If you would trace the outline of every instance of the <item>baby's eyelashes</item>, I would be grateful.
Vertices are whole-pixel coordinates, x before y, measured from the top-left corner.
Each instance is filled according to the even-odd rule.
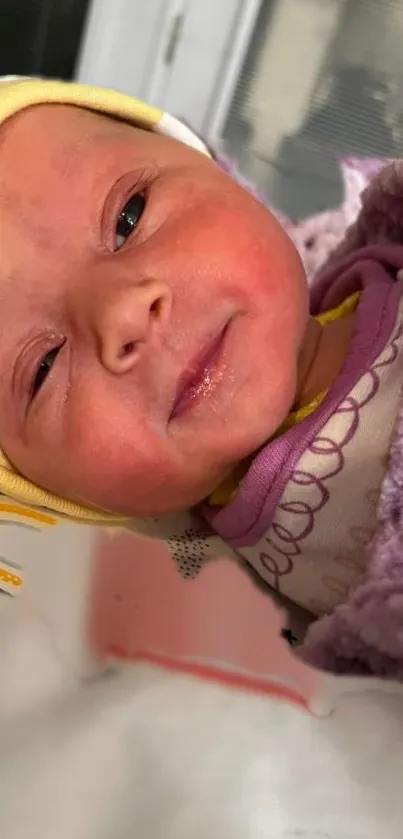
[[[34,399],[51,371],[54,363],[63,345],[60,345],[47,352],[45,356],[42,359],[36,371],[32,384],[30,396],[31,401]]]
[[[114,242],[113,250],[118,251],[135,230],[143,214],[146,204],[146,198],[144,192],[138,192],[131,196],[120,212],[115,225]],[[45,354],[37,367],[31,383],[29,397],[31,403],[33,401],[44,384],[52,369],[58,355],[64,344],[63,342],[51,349]]]
[[[121,211],[118,217],[116,225],[115,236],[114,250],[117,251],[121,248],[135,229],[140,220],[145,208],[146,200],[143,193],[137,193],[130,198]]]

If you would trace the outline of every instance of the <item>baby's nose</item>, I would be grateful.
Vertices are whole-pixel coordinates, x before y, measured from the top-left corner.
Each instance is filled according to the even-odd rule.
[[[157,281],[149,280],[123,291],[111,300],[105,301],[99,322],[99,332],[101,359],[104,366],[112,373],[119,374],[129,371],[137,362],[141,355],[144,346],[148,344],[155,331],[159,330],[167,320],[171,306],[171,295],[168,287]]]

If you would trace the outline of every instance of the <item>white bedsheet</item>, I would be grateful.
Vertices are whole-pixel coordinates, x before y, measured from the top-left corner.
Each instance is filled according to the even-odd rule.
[[[22,528],[14,533],[9,543],[3,529],[2,553],[11,561],[22,556],[29,538],[34,550],[26,567],[24,592],[17,598],[0,597],[0,839],[263,839],[401,839],[403,832],[403,698],[401,688],[374,684],[371,690],[359,691],[360,683],[328,679],[328,691],[336,708],[332,715],[319,718],[280,700],[254,695],[140,664],[116,665],[110,673],[99,663],[83,641],[92,564],[90,529],[55,530],[34,536]],[[335,694],[347,683],[354,692],[334,700]]]
[[[36,707],[2,715],[0,727],[0,835],[9,839],[166,839],[262,839],[401,839],[403,822],[403,701],[401,695],[368,693],[343,700],[334,716],[318,719],[287,704],[248,695],[141,665],[131,665],[115,674],[84,684],[74,684],[47,647],[39,632],[34,643],[20,632],[20,663],[24,657],[21,647],[26,643],[26,672],[31,674],[29,689],[35,691],[35,680],[46,686]],[[3,654],[1,672],[2,683],[12,660]]]

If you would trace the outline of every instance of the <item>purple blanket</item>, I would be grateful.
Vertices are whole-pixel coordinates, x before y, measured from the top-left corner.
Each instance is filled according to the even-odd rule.
[[[351,594],[348,602],[337,607],[333,613],[315,622],[308,632],[301,654],[305,660],[321,668],[335,672],[374,675],[403,679],[403,409],[397,423],[378,509],[378,530],[372,543],[367,549],[367,571],[361,583]],[[314,296],[326,280],[327,269],[337,264],[337,260],[362,247],[390,243],[403,247],[403,161],[398,161],[389,165],[375,178],[363,194],[361,211],[356,222],[349,229],[344,239],[314,283]]]
[[[403,679],[403,401],[379,502],[377,534],[367,549],[366,574],[347,602],[336,608],[333,613],[318,620],[311,625],[304,643],[299,651],[304,660],[319,668],[339,673],[367,675]],[[307,271],[308,279],[313,285],[313,298],[317,299],[331,267],[337,260],[362,247],[392,243],[402,246],[402,258],[398,260],[403,266],[403,160],[387,165],[383,161],[351,159],[341,163],[346,197],[340,207],[297,223],[276,214],[299,250]],[[233,175],[238,176],[229,162],[220,160],[221,164]]]

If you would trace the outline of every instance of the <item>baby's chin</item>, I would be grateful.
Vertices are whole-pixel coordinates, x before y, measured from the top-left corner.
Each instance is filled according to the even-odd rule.
[[[157,516],[172,515],[196,507],[206,501],[217,488],[241,463],[257,454],[268,441],[267,427],[262,422],[260,428],[251,433],[246,433],[226,452],[223,460],[223,452],[216,448],[216,457],[211,451],[201,454],[201,449],[194,453],[194,457],[189,456],[180,468],[178,463],[163,477],[161,473],[161,465],[155,464],[155,474],[160,474],[159,485],[149,484],[144,475],[142,481],[127,474],[124,489],[118,478],[115,483],[115,491],[111,491],[109,481],[109,488],[101,498],[97,491],[89,497],[88,491],[85,497],[70,499],[87,506],[104,509],[116,514],[132,518],[151,518]]]
[[[156,516],[173,515],[196,507],[204,502],[232,470],[223,470],[220,474],[220,476],[210,480],[204,477],[198,482],[191,483],[177,487],[173,486],[169,488],[164,492],[160,492],[156,497],[150,498],[148,502],[143,499],[137,501],[133,500],[128,504],[120,505],[121,509],[115,511],[131,517],[150,518]]]
[[[148,498],[131,498],[130,503],[124,502],[116,512],[135,517],[147,518],[155,516],[172,515],[205,503],[218,486],[234,472],[241,463],[249,463],[270,440],[272,435],[263,424],[253,435],[249,434],[242,440],[230,460],[219,465],[215,461],[208,467],[205,460],[197,471],[197,467],[187,481],[182,474],[178,481],[173,480],[164,490],[160,489],[155,494],[151,492]]]
[[[272,438],[287,415],[293,403],[296,384],[296,370],[292,374],[289,369],[286,375],[284,371],[279,385],[265,394],[261,387],[257,393],[254,388],[231,402],[231,416],[210,417],[209,421],[198,424],[196,435],[193,427],[171,447],[145,469],[139,470],[137,464],[133,463],[131,468],[126,454],[124,462],[115,463],[112,476],[109,463],[108,480],[96,480],[86,487],[87,503],[110,511],[117,514],[135,518],[146,518],[173,514],[196,506],[205,501],[217,488],[240,464],[251,460]],[[75,499],[83,503],[84,499]]]

